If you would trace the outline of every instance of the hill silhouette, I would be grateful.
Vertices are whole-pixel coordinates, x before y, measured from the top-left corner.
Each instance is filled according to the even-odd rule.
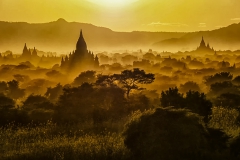
[[[49,51],[66,52],[70,52],[75,48],[75,44],[79,36],[80,29],[82,29],[85,38],[89,49],[94,50],[100,50],[100,51],[109,49],[114,50],[123,49],[121,50],[132,49],[143,49],[145,46],[147,50],[155,42],[174,37],[175,38],[179,38],[186,33],[179,33],[157,32],[116,32],[111,30],[107,28],[95,26],[91,24],[74,22],[68,22],[62,18],[52,22],[46,23],[37,23],[15,22],[6,22],[0,21],[0,52],[11,50],[21,52],[25,42],[30,47],[35,47],[41,50]]]
[[[157,42],[153,44],[153,48],[155,49],[172,50],[177,51],[179,50],[184,51],[188,50],[190,51],[196,49],[200,42],[202,37],[203,36],[206,42],[210,44],[210,46],[217,50],[236,50],[240,49],[240,23],[236,24],[233,24],[229,26],[214,30],[210,31],[203,31],[187,33],[181,37],[179,38],[173,38],[167,39]]]
[[[8,22],[0,21],[0,52],[3,52],[7,50],[11,50],[21,54],[24,43],[27,43],[30,48],[36,47],[41,50],[48,51],[55,51],[59,53],[64,53],[72,51],[75,47],[76,40],[78,39],[80,29],[83,29],[83,33],[88,45],[88,48],[94,51],[121,50],[128,50],[147,49],[152,48],[161,51],[183,51],[196,49],[200,41],[202,36],[204,36],[205,41],[210,43],[211,46],[218,50],[220,49],[225,50],[230,49],[234,50],[239,49],[240,39],[240,24],[233,24],[229,26],[211,31],[205,31],[185,33],[181,32],[145,32],[141,31],[125,32],[117,32],[104,27],[99,27],[91,24],[74,22],[68,22],[61,18],[56,21],[45,23]]]

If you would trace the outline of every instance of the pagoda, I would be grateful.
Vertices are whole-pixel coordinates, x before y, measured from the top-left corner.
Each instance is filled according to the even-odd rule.
[[[68,55],[65,56],[67,57],[62,57],[61,65],[61,69],[67,72],[75,71],[79,71],[95,69],[99,67],[99,61],[97,56],[94,56],[93,52],[92,52],[87,49],[87,45],[85,40],[83,36],[82,30],[81,29],[79,38],[76,44],[76,49]]]

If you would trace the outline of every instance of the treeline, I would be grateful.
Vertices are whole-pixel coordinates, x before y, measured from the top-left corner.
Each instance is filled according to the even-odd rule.
[[[93,126],[100,126],[105,122],[111,122],[116,124],[116,122],[126,123],[123,131],[121,134],[124,140],[124,144],[131,152],[130,159],[213,159],[238,159],[240,155],[240,136],[237,132],[235,136],[229,134],[220,126],[213,126],[212,123],[217,120],[228,114],[228,110],[235,110],[237,117],[230,117],[230,121],[235,121],[231,124],[239,127],[239,116],[240,76],[235,77],[229,72],[222,72],[209,76],[204,77],[204,82],[209,89],[209,93],[200,93],[198,85],[194,82],[188,82],[180,86],[180,91],[186,91],[185,93],[179,92],[179,88],[175,87],[162,91],[159,97],[154,93],[145,89],[149,84],[153,83],[155,79],[155,75],[136,68],[132,70],[124,70],[120,74],[102,75],[97,75],[95,71],[89,71],[83,72],[76,77],[72,84],[64,85],[58,84],[54,87],[50,87],[44,95],[40,95],[32,94],[26,97],[21,106],[16,106],[16,102],[25,95],[24,90],[19,87],[18,81],[1,82],[0,89],[0,124],[4,129],[10,124],[26,126],[30,123],[36,126],[46,123],[50,120],[58,125],[67,124],[83,124],[86,122],[91,122]],[[219,115],[216,115],[216,110],[222,111]]]
[[[58,84],[54,87],[49,87],[44,95],[32,94],[26,97],[22,103],[22,106],[19,106],[19,100],[25,96],[25,90],[19,87],[19,81],[13,80],[8,82],[0,81],[0,106],[2,111],[1,122],[2,125],[13,121],[17,122],[26,123],[33,120],[37,122],[44,122],[51,119],[57,122],[77,121],[82,121],[88,119],[94,119],[95,123],[111,118],[116,119],[123,117],[134,111],[139,110],[143,111],[158,106],[166,107],[173,106],[178,109],[185,108],[204,117],[205,122],[209,122],[212,112],[212,107],[221,107],[239,110],[240,104],[240,76],[236,76],[233,80],[233,75],[229,72],[221,72],[210,76],[206,76],[202,79],[209,89],[209,93],[201,93],[197,83],[189,81],[179,87],[170,88],[162,92],[160,96],[154,91],[149,91],[144,88],[153,82],[155,78],[154,74],[148,73],[137,68],[132,70],[123,70],[120,74],[104,75],[97,75],[95,71],[89,71],[83,72],[76,77],[72,84],[63,85]]]
[[[58,84],[54,87],[49,87],[44,95],[39,95],[31,94],[23,101],[22,106],[15,106],[15,102],[20,98],[24,96],[24,89],[20,89],[18,81],[15,80],[7,82],[1,82],[2,86],[0,89],[1,94],[0,97],[1,102],[0,106],[1,112],[1,125],[5,125],[11,122],[26,124],[31,122],[40,123],[46,122],[49,120],[59,123],[76,123],[91,120],[95,123],[101,123],[102,121],[113,120],[118,120],[128,115],[132,112],[138,110],[144,111],[144,110],[152,108],[151,101],[148,97],[141,93],[129,95],[132,90],[144,90],[141,86],[143,84],[151,84],[154,80],[154,75],[145,73],[145,71],[137,69],[125,70],[121,74],[105,75],[96,75],[96,71],[89,71],[83,72],[77,77],[75,79],[73,83],[65,86]],[[16,91],[13,96],[11,91]]]

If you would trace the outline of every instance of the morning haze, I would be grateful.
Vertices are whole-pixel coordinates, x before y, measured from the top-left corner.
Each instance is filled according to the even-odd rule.
[[[189,0],[140,0],[136,1],[124,0],[112,0],[114,1],[106,0],[58,0],[40,0],[42,1],[34,0],[1,0],[0,5],[0,9],[1,13],[0,16],[1,21],[39,23],[54,21],[59,18],[63,18],[70,22],[72,21],[90,23],[99,26],[110,28],[115,31],[172,31],[177,32],[182,31],[186,32],[204,30],[211,30],[232,24],[240,22],[240,9],[239,11],[240,2],[236,0],[199,0],[195,1]]]
[[[0,0],[0,160],[36,160],[40,159],[61,160],[191,160],[239,160],[240,156],[240,21],[239,2],[234,0],[220,0],[216,1],[198,0],[84,0]]]

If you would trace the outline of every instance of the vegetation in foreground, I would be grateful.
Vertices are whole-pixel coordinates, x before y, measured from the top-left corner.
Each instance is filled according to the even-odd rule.
[[[93,128],[87,133],[79,128],[84,129],[84,125],[79,126],[75,125],[69,125],[61,126],[48,122],[47,124],[43,124],[38,126],[31,126],[34,124],[30,124],[27,126],[22,126],[22,127],[11,124],[7,127],[1,128],[0,133],[0,142],[1,146],[0,155],[1,159],[22,160],[41,159],[70,159],[74,160],[79,159],[122,159],[128,159],[130,155],[129,150],[125,147],[123,138],[120,134],[115,132],[111,132],[106,129],[101,131],[99,129],[100,126]],[[85,128],[91,126],[91,124],[85,124]]]
[[[185,109],[177,109],[167,107],[163,108],[151,109],[143,112],[139,111],[134,112],[128,119],[116,122],[107,122],[100,124],[95,124],[91,122],[61,125],[54,123],[50,121],[44,124],[30,124],[22,126],[18,126],[10,124],[0,129],[0,143],[1,147],[0,154],[1,159],[5,160],[56,159],[71,159],[75,160],[82,159],[90,160],[99,159],[121,159],[125,160],[132,159],[149,159],[153,160],[158,159],[170,160],[177,159],[210,159],[218,159],[222,160],[229,159],[239,159],[239,136],[231,137],[230,134],[239,133],[239,128],[232,128],[228,126],[233,121],[228,118],[237,113],[233,111],[228,111],[228,115],[222,118],[226,121],[221,121],[217,124],[215,123],[222,115],[218,109],[213,110],[214,116],[208,126],[204,122],[202,117]],[[218,129],[207,127],[213,125]],[[224,127],[221,131],[217,125]],[[225,131],[230,131],[227,135]]]
[[[73,84],[63,86],[60,84],[52,88],[48,88],[44,96],[40,95],[31,94],[23,101],[21,107],[16,104],[23,94],[24,90],[20,88],[17,81],[1,82],[2,85],[0,99],[0,123],[1,127],[0,132],[0,158],[8,160],[29,159],[125,159],[149,159],[153,160],[158,159],[168,160],[177,159],[218,159],[222,160],[229,159],[238,159],[240,155],[239,102],[239,86],[237,77],[232,81],[233,76],[228,72],[221,72],[204,78],[204,82],[209,89],[207,94],[197,91],[199,88],[196,83],[190,82],[180,86],[180,91],[177,86],[161,92],[161,96],[150,90],[144,90],[144,88],[155,80],[155,75],[146,73],[143,70],[138,69],[126,70],[120,74],[102,75],[96,76],[94,71],[83,72],[75,79]],[[189,90],[192,86],[196,86],[197,90]],[[87,79],[79,78],[85,75]],[[157,108],[160,104],[164,108]]]

